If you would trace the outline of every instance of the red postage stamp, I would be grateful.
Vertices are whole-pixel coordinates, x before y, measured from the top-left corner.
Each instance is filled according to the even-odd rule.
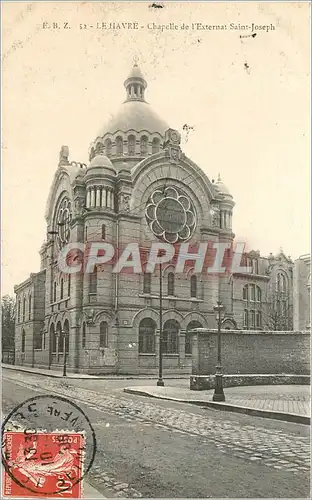
[[[5,432],[3,436],[4,455],[4,468],[3,495],[7,497],[19,497],[82,498],[82,486],[85,440],[83,433],[47,432],[28,432]]]

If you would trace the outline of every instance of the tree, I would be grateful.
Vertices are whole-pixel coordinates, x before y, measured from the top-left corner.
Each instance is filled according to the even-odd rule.
[[[15,318],[15,298],[8,295],[3,295],[1,302],[2,324],[2,351],[14,350]]]
[[[276,291],[270,298],[263,313],[263,322],[265,326],[268,330],[275,331],[286,331],[293,330],[293,307],[290,302],[289,297],[285,293],[280,291]]]

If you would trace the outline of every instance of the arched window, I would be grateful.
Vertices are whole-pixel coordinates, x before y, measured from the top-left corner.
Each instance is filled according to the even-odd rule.
[[[243,288],[243,300],[249,301],[248,300],[248,285],[245,285]]]
[[[31,315],[32,301],[32,296],[30,293],[29,298],[29,302],[28,306],[29,314],[29,320],[31,319]]]
[[[256,289],[256,298],[257,302],[261,302],[262,298],[261,288],[257,286]]]
[[[53,287],[53,302],[56,302],[57,294],[57,286],[56,282],[54,282]]]
[[[110,157],[112,152],[112,143],[110,139],[106,139],[104,144],[105,148],[105,155],[108,157]]]
[[[168,296],[174,296],[174,273],[172,272],[171,271],[168,275]]]
[[[119,137],[116,137],[116,154],[120,156],[124,155],[123,154],[123,138],[121,136],[117,136]]]
[[[243,327],[246,329],[248,329],[248,311],[246,308],[243,313]]]
[[[21,316],[21,301],[19,298],[18,303],[18,322],[20,322]]]
[[[69,354],[69,324],[68,320],[65,320],[64,325],[65,344],[66,353]]]
[[[25,353],[25,339],[26,335],[24,329],[22,331],[22,342],[21,349],[22,353]]]
[[[68,297],[70,296],[71,288],[71,276],[72,275],[68,274]]]
[[[102,143],[98,142],[96,145],[95,152],[96,150],[96,154],[100,154],[103,153],[104,149],[104,147]]]
[[[191,277],[190,284],[191,285],[190,290],[191,296],[192,298],[196,298],[197,296],[197,277],[196,275],[192,275]]]
[[[59,340],[58,341],[58,351],[59,353],[63,353],[64,351],[64,333],[62,329],[61,323],[59,322],[56,327],[57,335]]]
[[[152,277],[151,273],[144,273],[143,280],[143,293],[146,294],[151,294],[151,277]]]
[[[156,325],[154,321],[150,318],[145,318],[140,322],[139,327],[139,353],[144,354],[155,354],[155,337]]]
[[[256,314],[256,328],[262,328],[262,315],[261,311],[257,311]]]
[[[92,294],[96,294],[97,292],[97,268],[95,265],[93,273],[90,273],[89,276],[89,293]]]
[[[108,323],[106,322],[101,322],[100,325],[100,346],[101,348],[105,348],[108,347]]]
[[[158,138],[154,138],[152,142],[152,154],[155,154],[159,152],[160,148],[160,142]]]
[[[128,138],[128,152],[129,156],[134,156],[135,154],[135,150],[136,140],[134,135],[130,135]]]
[[[144,155],[148,153],[148,138],[146,136],[142,136],[140,140],[140,150],[142,155]]]
[[[23,322],[25,322],[26,310],[26,299],[24,296],[23,303]]]
[[[253,329],[255,328],[255,312],[256,311],[252,310],[250,312],[250,328]]]
[[[249,284],[250,294],[250,300],[254,302],[255,300],[255,285],[251,284],[250,286]]]
[[[187,329],[185,336],[185,354],[192,354],[192,334],[188,332],[196,328],[202,328],[202,324],[198,321],[192,321],[188,324]]]
[[[180,327],[179,323],[175,320],[169,320],[164,324],[163,333],[163,352],[169,354],[176,354],[179,352],[178,349],[178,338]]]
[[[51,347],[52,353],[56,353],[57,347],[56,334],[54,324],[52,324],[50,328],[50,337]]]
[[[62,277],[61,281],[60,292],[60,299],[62,300],[64,297],[64,280]]]
[[[105,240],[106,238],[106,225],[104,224],[102,224],[101,234],[102,238],[102,240]]]
[[[82,348],[85,348],[86,346],[86,325],[87,324],[83,323],[82,328]]]

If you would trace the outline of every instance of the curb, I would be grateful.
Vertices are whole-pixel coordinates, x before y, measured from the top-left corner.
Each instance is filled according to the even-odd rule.
[[[69,380],[73,379],[74,380],[141,380],[157,380],[158,376],[144,375],[137,375],[139,376],[131,375],[128,376],[124,375],[117,375],[113,376],[107,375],[101,375],[97,376],[95,375],[91,375],[87,377],[82,377],[78,375],[69,373],[65,378],[62,374],[54,373],[52,369],[50,373],[42,373],[41,371],[26,369],[24,367],[20,367],[16,365],[9,366],[5,366],[1,365],[1,369],[8,369],[14,371],[21,371],[19,372],[34,374],[52,378],[57,378]],[[163,377],[163,379],[180,380],[185,380],[189,379],[190,375],[172,376],[168,375]]]
[[[310,417],[298,414],[280,412],[276,412],[268,410],[263,410],[247,407],[210,401],[192,400],[185,400],[168,396],[154,395],[148,392],[138,390],[129,388],[124,388],[123,391],[127,393],[159,399],[169,400],[177,402],[196,405],[219,410],[245,414],[264,418],[268,418],[296,423],[306,425],[310,425]]]

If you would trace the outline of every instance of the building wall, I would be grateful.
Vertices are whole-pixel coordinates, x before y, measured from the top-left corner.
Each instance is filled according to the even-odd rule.
[[[310,318],[311,300],[310,290],[311,282],[311,271],[310,267],[311,261],[310,255],[304,255],[295,261],[294,274],[294,288],[293,292],[294,310],[294,329],[301,329],[303,330],[311,328],[311,316]]]
[[[223,330],[221,339],[222,345],[222,365],[224,374],[310,374],[310,334],[305,332],[269,332],[229,331]],[[193,366],[193,373],[203,375],[214,374],[217,361],[217,331],[211,331],[206,333],[201,332],[194,340],[195,345],[198,341],[198,353],[194,349]]]

